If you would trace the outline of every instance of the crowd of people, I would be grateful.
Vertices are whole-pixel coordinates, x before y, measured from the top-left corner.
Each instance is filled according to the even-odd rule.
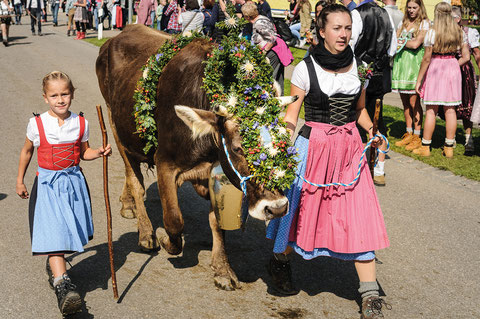
[[[315,17],[312,31],[310,13],[312,7],[308,1],[290,0],[292,5],[285,15],[290,24],[290,31],[298,41],[312,44],[305,57],[294,69],[291,80],[291,94],[298,96],[298,100],[288,106],[284,120],[292,137],[296,130],[301,106],[305,108],[305,124],[301,127],[295,142],[299,163],[296,174],[306,179],[327,184],[351,180],[355,177],[359,161],[362,170],[355,184],[321,188],[298,177],[286,192],[289,202],[289,211],[284,217],[270,221],[266,236],[274,241],[273,255],[268,266],[274,290],[286,296],[299,293],[293,282],[289,254],[294,251],[306,260],[325,256],[353,262],[359,278],[359,293],[362,299],[361,319],[383,318],[382,307],[390,307],[380,295],[376,276],[375,251],[390,246],[374,184],[385,185],[385,156],[380,154],[372,177],[360,160],[365,143],[370,139],[382,151],[387,147],[378,136],[374,136],[372,119],[377,101],[393,89],[400,94],[405,116],[405,135],[395,144],[422,156],[429,156],[436,115],[440,114],[446,120],[446,135],[443,151],[445,157],[452,158],[458,119],[462,119],[465,131],[465,155],[473,155],[474,147],[471,130],[474,123],[480,122],[480,94],[476,94],[476,80],[470,58],[471,53],[480,62],[479,35],[476,30],[460,26],[461,11],[444,2],[437,3],[433,22],[428,19],[422,0],[408,0],[404,13],[398,9],[394,0],[384,0],[385,8],[371,0],[365,0],[359,3],[347,0],[342,5],[320,0],[314,7]],[[27,136],[20,158],[16,192],[22,198],[33,197],[31,216],[38,221],[32,226],[32,253],[46,255],[50,286],[55,287],[62,313],[76,312],[81,305],[80,297],[65,270],[64,252],[81,251],[93,233],[88,195],[69,209],[83,222],[72,225],[48,216],[48,211],[58,211],[47,198],[48,191],[42,183],[36,183],[31,194],[27,192],[23,179],[35,146],[39,148],[39,181],[57,173],[51,158],[44,155],[52,150],[52,145],[60,143],[75,149],[71,156],[75,166],[62,167],[81,191],[86,185],[77,165],[80,159],[90,160],[111,154],[110,146],[93,150],[88,146],[88,124],[82,116],[69,112],[74,89],[69,76],[60,72],[51,72],[43,81],[44,98],[50,107],[48,111],[31,119],[27,129]],[[137,9],[137,22],[174,34],[196,31],[210,35],[215,42],[223,35],[214,25],[228,16],[225,1],[197,0],[140,0]],[[284,68],[292,62],[293,57],[274,20],[267,1],[232,0],[237,14],[249,21],[241,33],[263,51],[272,65],[274,79],[282,85]],[[69,16],[68,35],[76,22],[77,38],[83,38],[89,23],[89,0],[66,0],[65,9]],[[31,18],[32,34],[37,23],[39,36],[46,8],[42,0],[27,0],[26,8]],[[105,1],[96,1],[95,28],[103,22]],[[371,77],[359,77],[358,66],[371,67]],[[386,135],[386,127],[380,110],[378,121],[379,132]],[[63,228],[75,230],[68,232],[69,236],[59,234],[54,243],[49,238]],[[61,0],[52,2],[54,14],[65,3]],[[420,100],[426,105],[426,111],[422,137],[423,111]],[[53,222],[56,230],[46,233]],[[2,8],[9,5],[7,0],[2,0]]]

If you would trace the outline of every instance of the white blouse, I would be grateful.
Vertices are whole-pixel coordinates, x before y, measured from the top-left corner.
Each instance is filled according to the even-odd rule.
[[[427,47],[433,46],[435,42],[435,30],[432,28],[427,31],[424,41],[424,46]],[[468,43],[467,37],[465,33],[462,29],[463,40],[462,38],[462,44],[464,43]],[[460,49],[459,47],[458,49]]]
[[[58,120],[46,112],[40,115],[45,132],[47,141],[51,144],[74,143],[78,139],[80,132],[80,125],[79,116],[75,113],[71,112],[71,115],[65,120],[63,125],[59,127]],[[27,138],[33,142],[34,147],[38,147],[40,144],[40,139],[39,132],[35,118],[36,117],[31,117],[27,126]],[[89,138],[89,128],[88,121],[85,119],[85,130],[81,142],[86,142]]]
[[[354,58],[352,66],[346,73],[331,73],[326,71],[312,59],[313,63],[321,91],[327,95],[330,96],[340,93],[349,95],[353,95],[359,92],[361,84],[358,75],[357,66]],[[307,96],[310,89],[310,80],[307,67],[305,61],[301,61],[294,69],[291,79],[292,84],[305,91]]]

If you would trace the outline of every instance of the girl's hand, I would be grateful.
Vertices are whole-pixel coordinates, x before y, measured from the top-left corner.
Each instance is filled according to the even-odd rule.
[[[29,194],[24,183],[18,183],[16,186],[16,191],[17,195],[18,195],[23,199],[27,199],[29,198]]]
[[[98,149],[99,155],[100,157],[105,156],[111,156],[112,152],[111,146],[112,145],[108,144],[107,145],[105,148],[101,147]]]
[[[416,94],[417,93],[420,97],[420,88],[421,84],[418,80],[415,87]]]

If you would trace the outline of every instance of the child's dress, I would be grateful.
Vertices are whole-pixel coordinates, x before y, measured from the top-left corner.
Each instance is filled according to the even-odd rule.
[[[87,23],[89,22],[88,17],[88,15],[86,7],[78,6],[77,5],[74,15],[74,21],[82,23]],[[78,0],[77,2],[82,4],[87,2],[85,1],[87,0]]]
[[[73,113],[67,118],[62,126],[58,126],[58,119],[50,115],[47,112],[30,119],[27,129],[27,137],[37,148],[38,170],[30,197],[29,210],[30,229],[33,255],[42,254],[82,252],[83,248],[93,236],[93,226],[89,190],[82,172],[79,166],[81,143],[88,141],[89,132],[88,123],[83,116]]]

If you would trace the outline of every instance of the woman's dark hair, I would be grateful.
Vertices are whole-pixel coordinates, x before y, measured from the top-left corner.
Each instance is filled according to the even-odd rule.
[[[188,11],[189,10],[193,10],[198,9],[200,8],[197,0],[186,0],[186,5],[185,9]]]
[[[316,2],[314,9],[315,14],[316,16],[316,11],[319,6],[323,6],[321,7],[324,8],[328,5],[328,2],[325,0],[320,0]]]
[[[319,31],[324,28],[324,27],[327,23],[328,15],[332,13],[343,13],[341,12],[348,14],[351,19],[351,14],[349,10],[344,6],[339,4],[329,4],[323,8],[319,16],[316,20],[316,27],[318,40],[320,37]]]
[[[215,3],[215,0],[204,0],[203,5],[205,9],[212,9]]]

